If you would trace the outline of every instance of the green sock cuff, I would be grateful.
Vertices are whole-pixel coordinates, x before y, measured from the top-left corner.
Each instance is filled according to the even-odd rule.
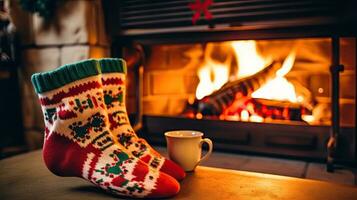
[[[126,74],[127,71],[126,64],[125,60],[124,60],[120,58],[102,58],[104,59],[99,59],[98,61],[100,65],[102,73],[111,73],[115,72],[124,73]]]
[[[88,77],[100,74],[101,73],[99,65],[97,61],[93,59],[89,59],[91,60],[86,60],[75,63],[64,65],[52,71],[33,74],[31,78],[32,83],[35,89],[36,93],[41,93],[53,90],[61,87],[75,81]]]

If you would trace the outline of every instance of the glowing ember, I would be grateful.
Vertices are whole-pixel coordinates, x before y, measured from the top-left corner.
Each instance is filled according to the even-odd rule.
[[[254,114],[250,116],[249,121],[254,122],[263,122],[264,120],[264,118],[255,114]]]
[[[241,121],[249,121],[249,112],[246,110],[242,110],[241,113]]]
[[[315,121],[315,117],[312,115],[302,115],[302,119],[305,121],[309,123],[313,123]]]
[[[196,119],[202,119],[203,117],[204,116],[200,113],[197,113],[196,115]]]

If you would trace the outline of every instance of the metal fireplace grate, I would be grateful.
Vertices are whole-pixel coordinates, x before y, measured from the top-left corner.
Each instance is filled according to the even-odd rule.
[[[198,21],[196,25],[214,25],[225,24],[231,26],[239,25],[242,23],[274,22],[278,20],[289,20],[316,18],[316,17],[323,18],[327,22],[331,22],[338,14],[337,10],[341,10],[337,1],[305,0],[296,1],[282,0],[242,0],[238,1],[220,0],[215,0],[209,8],[209,12],[214,16],[211,21],[202,20]],[[169,1],[130,0],[125,1],[120,1],[120,24],[123,29],[129,29],[134,28],[138,29],[145,28],[165,28],[192,27],[192,19],[193,11],[189,9],[189,3],[193,3],[194,1],[181,0]]]
[[[170,42],[180,42],[184,36],[184,42],[197,39],[201,41],[210,33],[214,32],[216,40],[248,39],[252,36],[256,38],[262,36],[255,33],[259,30],[264,30],[264,37],[280,38],[288,36],[287,31],[293,37],[313,36],[330,33],[338,33],[351,34],[354,30],[356,14],[352,9],[356,6],[354,1],[348,1],[340,2],[336,0],[327,1],[321,0],[302,0],[298,1],[286,0],[240,0],[236,1],[222,0],[214,0],[208,10],[213,16],[211,20],[206,20],[201,12],[200,20],[193,24],[192,17],[195,12],[190,9],[189,4],[196,1],[182,0],[167,1],[163,0],[150,1],[148,0],[129,0],[117,1],[109,0],[103,2],[106,11],[107,27],[114,36],[129,37],[143,43],[153,41],[144,41],[145,37],[156,38],[160,38],[159,42],[166,42],[168,36],[172,36]],[[268,30],[276,30],[277,29],[283,33],[278,35],[270,33]],[[222,37],[217,37],[217,33],[224,32]],[[242,32],[239,34],[233,33],[238,30]],[[228,37],[226,32],[232,33]],[[211,41],[212,37],[206,39]],[[191,34],[196,32],[198,35]]]

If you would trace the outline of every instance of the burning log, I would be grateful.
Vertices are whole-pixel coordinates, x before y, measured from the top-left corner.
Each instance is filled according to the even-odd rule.
[[[304,97],[301,102],[302,105],[307,108],[307,109],[312,111],[314,107],[315,107],[317,103],[313,95],[310,90],[305,87],[297,81],[293,80],[290,80],[291,83],[293,83],[297,94],[300,96]]]
[[[303,121],[302,115],[312,113],[306,108],[298,103],[294,103],[286,101],[271,100],[265,99],[254,98],[246,97],[242,97],[238,94],[235,99],[233,103],[227,108],[224,111],[220,116],[220,119],[228,120],[245,121],[255,121],[259,122],[273,120],[280,120]]]
[[[250,96],[254,91],[258,89],[267,82],[275,77],[276,71],[281,68],[281,63],[274,62],[259,72],[251,76],[241,79],[233,81],[230,81],[225,84],[218,90],[198,101],[197,106],[197,111],[204,116],[219,116],[223,111],[226,108],[233,102],[237,93],[241,93],[244,96]]]
[[[309,112],[306,108],[299,104],[285,101],[285,102],[275,100],[259,99],[254,99],[257,104],[256,109],[255,109],[259,116],[261,116],[265,119],[269,118],[272,119],[276,120],[277,119],[281,120],[302,121],[302,115],[308,112]]]

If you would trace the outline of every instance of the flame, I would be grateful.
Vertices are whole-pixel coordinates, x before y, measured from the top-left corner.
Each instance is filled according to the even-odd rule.
[[[257,111],[256,104],[252,98],[256,98],[274,100],[294,102],[295,103],[304,101],[304,97],[296,94],[294,85],[285,78],[286,74],[291,70],[294,64],[296,55],[295,49],[293,49],[285,59],[280,69],[276,71],[276,76],[261,87],[258,90],[254,91],[250,97],[239,96],[239,93],[237,94],[234,102],[225,109],[219,117],[220,119],[238,121],[262,122],[272,117],[278,117],[278,119],[288,119],[289,115],[289,110],[285,109],[281,110],[262,107]],[[212,47],[208,47],[205,51],[204,63],[198,70],[199,83],[196,90],[196,98],[201,99],[219,89],[228,81],[233,77],[233,79],[241,79],[255,74],[263,69],[271,63],[272,59],[269,57],[264,57],[258,52],[256,41],[249,40],[247,41],[236,41],[230,42],[238,67],[235,74],[230,74],[231,64],[230,60],[221,61],[219,62],[211,57],[212,52],[214,51]],[[302,116],[303,120],[308,122],[313,120],[312,116],[306,116]],[[198,119],[202,119],[203,115],[200,113],[195,117]]]
[[[250,76],[260,71],[261,70],[271,62],[271,59],[262,57],[258,52],[256,44],[256,41],[252,40],[247,40],[249,41],[233,41],[232,44],[233,49],[234,49],[238,65],[238,69],[237,76],[238,79]]]
[[[295,102],[300,102],[304,100],[302,96],[297,97],[294,85],[287,80],[284,76],[292,69],[296,55],[295,50],[293,50],[284,61],[283,65],[276,73],[276,77],[251,94],[253,98],[259,98]],[[256,41],[252,40],[246,41],[236,41],[230,42],[235,53],[238,65],[238,71],[235,78],[243,78],[255,74],[261,70],[271,62],[271,58],[265,58],[260,55],[257,50]],[[209,57],[205,59],[205,64],[198,71],[199,83],[196,90],[196,98],[201,99],[217,90],[227,82],[229,78],[229,67],[230,62],[218,63]]]
[[[200,81],[196,89],[196,98],[201,99],[217,90],[225,84],[229,79],[229,73],[230,63],[228,59],[223,63],[216,62],[208,56],[212,50],[209,45],[206,50],[205,55],[205,63],[198,71],[198,76]],[[255,40],[248,40],[246,41],[234,41],[230,43],[234,51],[238,66],[237,74],[233,77],[237,79],[246,77],[254,74],[263,69],[267,64],[271,63],[271,59],[262,57],[258,52]]]
[[[199,69],[198,74],[199,79],[200,81],[197,87],[196,92],[196,97],[197,99],[201,99],[207,95],[208,95],[222,87],[224,83],[228,82],[228,67],[223,64],[213,62],[215,61],[209,60],[211,61],[207,61],[205,65]]]
[[[301,97],[298,98],[296,94],[294,85],[287,80],[284,76],[290,71],[293,66],[296,55],[295,51],[291,51],[291,52],[285,60],[282,66],[276,73],[276,77],[272,80],[268,82],[260,88],[252,93],[252,97],[255,98],[261,98],[275,100],[286,101],[295,102],[302,101]]]

